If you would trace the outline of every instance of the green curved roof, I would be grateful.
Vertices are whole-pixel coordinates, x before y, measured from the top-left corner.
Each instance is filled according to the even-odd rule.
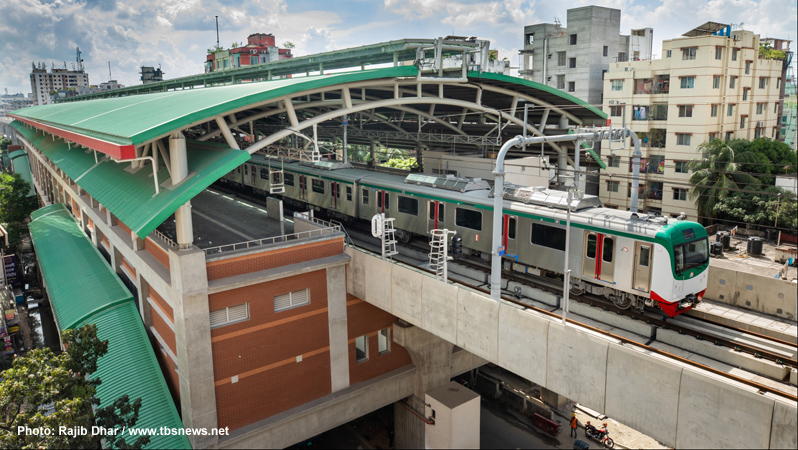
[[[96,324],[99,338],[109,342],[108,353],[98,360],[98,369],[94,376],[103,380],[97,389],[97,396],[101,401],[101,406],[106,406],[124,394],[129,395],[130,399],[142,398],[142,406],[136,428],[155,428],[159,427],[182,428],[183,426],[131,294],[98,251],[87,238],[63,204],[55,204],[38,210],[31,214],[30,232],[59,329],[63,330],[78,327],[87,323]],[[186,436],[151,436],[150,443],[144,448],[191,448]]]
[[[37,106],[13,112],[12,116],[27,119],[68,131],[122,145],[139,145],[199,121],[204,121],[240,108],[313,89],[360,81],[399,77],[414,77],[418,74],[416,66],[399,66],[393,67],[316,76],[282,79],[206,88],[179,90],[149,94]],[[524,90],[555,105],[573,104],[583,106],[589,113],[605,119],[606,113],[571,95],[548,86],[520,78],[491,73],[469,72],[469,78]]]

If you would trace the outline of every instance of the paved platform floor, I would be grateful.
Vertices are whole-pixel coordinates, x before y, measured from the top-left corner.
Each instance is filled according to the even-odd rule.
[[[280,228],[280,222],[274,218],[269,218],[265,206],[210,189],[207,189],[192,199],[192,215],[194,235],[194,245],[201,249],[250,241],[278,236],[293,233],[293,222],[289,219],[284,222],[284,234]],[[171,239],[176,240],[174,216],[170,216],[158,229]]]
[[[791,321],[777,317],[749,310],[737,308],[728,305],[707,300],[703,300],[694,310],[688,311],[687,315],[705,319],[725,325],[747,330],[793,343],[798,343],[798,327],[795,321]]]

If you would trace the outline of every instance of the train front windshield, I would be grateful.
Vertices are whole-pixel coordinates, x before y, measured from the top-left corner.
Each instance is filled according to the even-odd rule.
[[[675,268],[677,273],[680,273],[705,264],[709,261],[708,242],[708,238],[702,238],[687,243],[675,246],[674,250]]]

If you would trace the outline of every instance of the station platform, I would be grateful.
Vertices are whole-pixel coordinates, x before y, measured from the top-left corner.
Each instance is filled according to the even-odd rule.
[[[269,216],[266,207],[211,189],[206,189],[191,200],[194,237],[193,246],[204,250],[216,247],[257,240],[272,238],[294,232],[293,221],[286,219],[281,223],[280,218]],[[156,229],[176,242],[175,224],[173,215]]]
[[[709,300],[704,300],[694,309],[686,313],[687,315],[704,319],[721,324],[750,331],[767,336],[773,337],[787,342],[798,343],[798,328],[796,322],[766,314],[748,310]]]

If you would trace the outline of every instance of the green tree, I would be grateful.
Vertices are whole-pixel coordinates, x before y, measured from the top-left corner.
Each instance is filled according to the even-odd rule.
[[[5,137],[0,137],[0,150],[1,150],[5,151],[12,141],[9,139]]]
[[[759,184],[757,179],[747,173],[740,171],[740,164],[755,162],[755,157],[749,152],[737,152],[725,142],[717,139],[703,143],[698,148],[701,152],[701,157],[690,162],[689,166],[693,173],[689,181],[691,185],[689,196],[695,203],[699,215],[709,219],[715,217],[715,208],[719,201],[730,195],[735,195],[735,190],[748,186]]]
[[[24,222],[29,215],[38,207],[38,200],[36,196],[28,196],[30,189],[30,184],[20,178],[18,174],[14,174],[0,173],[0,223],[7,224],[6,229],[9,235],[9,247],[14,251],[21,241],[24,232],[26,228]]]
[[[774,186],[770,186],[764,190],[754,189],[748,189],[721,199],[715,206],[716,215],[722,216],[726,219],[742,223],[790,229],[794,233],[798,227],[798,213],[795,195]],[[778,220],[775,219],[778,213]]]
[[[64,331],[61,336],[67,350],[57,355],[49,349],[33,349],[27,356],[15,358],[12,367],[3,373],[3,380],[0,384],[0,448],[100,448],[100,440],[104,439],[106,448],[141,448],[149,442],[149,436],[138,437],[133,443],[127,443],[123,437],[91,436],[92,425],[107,428],[133,427],[136,423],[141,405],[140,398],[131,403],[126,395],[121,397],[108,406],[94,410],[100,403],[100,399],[96,398],[96,389],[102,380],[90,377],[97,369],[98,360],[108,352],[108,342],[98,339],[95,325],[85,325],[78,329]],[[89,431],[84,437],[58,433],[59,427],[84,429]],[[52,430],[50,434],[19,432],[18,427],[26,427],[31,430],[39,428]]]
[[[759,49],[759,59],[769,59],[786,60],[786,54],[784,51],[773,49],[770,42],[760,42]]]
[[[289,41],[285,41],[283,44],[283,47],[288,49],[292,49],[295,48],[295,44],[293,42]]]
[[[775,176],[780,174],[795,173],[798,168],[798,157],[787,144],[767,138],[760,138],[752,141],[740,139],[729,141],[728,144],[736,153],[747,152],[752,154],[752,162],[740,165],[739,169],[756,177],[764,186],[773,186],[775,182]]]

